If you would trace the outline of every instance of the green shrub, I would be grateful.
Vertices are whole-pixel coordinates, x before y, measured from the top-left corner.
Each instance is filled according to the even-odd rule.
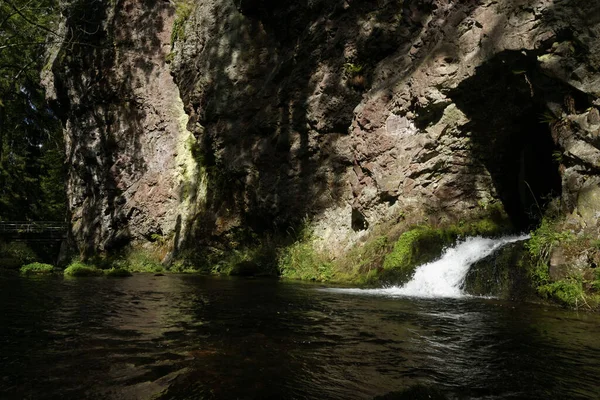
[[[104,271],[105,276],[110,277],[128,277],[132,276],[132,273],[125,269],[121,268],[112,268]]]
[[[42,274],[49,274],[53,273],[54,268],[52,265],[35,262],[23,266],[20,268],[20,272],[25,275]]]
[[[539,261],[535,262],[534,260],[529,267],[529,275],[533,284],[537,287],[548,284],[551,281],[549,273],[549,268],[547,264],[543,262]]]
[[[103,276],[103,271],[93,266],[88,265],[83,263],[79,261],[73,261],[64,271],[64,275],[67,276],[77,277],[92,276]]]

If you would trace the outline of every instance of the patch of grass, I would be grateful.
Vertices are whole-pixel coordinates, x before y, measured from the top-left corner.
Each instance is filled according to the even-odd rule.
[[[127,270],[131,272],[148,273],[155,273],[164,272],[164,268],[158,254],[150,250],[139,248],[130,250],[126,255],[113,263],[113,267],[120,269]]]
[[[272,235],[267,235],[259,239],[255,237],[247,239],[239,238],[234,235],[230,239],[229,245],[232,247],[225,251],[214,251],[209,255],[204,263],[208,265],[204,269],[209,271],[210,273],[240,276],[277,276],[279,273],[277,266],[278,258],[278,251],[283,245],[284,239],[275,240]]]
[[[110,277],[128,277],[133,276],[131,272],[125,269],[121,268],[112,268],[104,271],[105,276]]]
[[[538,292],[543,298],[555,301],[568,307],[577,308],[587,304],[586,298],[581,281],[574,279],[567,279],[543,285],[538,288]]]
[[[366,85],[366,79],[364,75],[364,68],[361,64],[348,63],[344,63],[344,72],[350,86],[356,89],[364,89]]]
[[[337,264],[338,268],[343,271],[352,275],[369,273],[373,271],[377,271],[381,266],[385,258],[391,247],[391,244],[387,236],[382,235],[366,241],[363,245],[358,245],[352,248]]]
[[[600,271],[597,272],[596,280],[588,275],[589,269],[582,266],[583,270],[575,270],[567,278],[554,281],[550,275],[549,263],[554,248],[559,248],[567,261],[576,260],[585,254],[590,261],[598,251],[598,240],[586,235],[576,235],[572,232],[564,229],[563,221],[544,218],[538,228],[531,233],[531,238],[526,245],[531,260],[528,270],[533,287],[541,298],[572,308],[579,308],[583,307],[591,309],[597,307],[600,302],[600,297],[597,292],[600,291]]]
[[[94,266],[89,265],[79,261],[73,261],[64,271],[64,275],[67,276],[75,277],[98,276],[103,276],[103,271],[99,269]]]
[[[21,274],[27,275],[31,275],[52,274],[54,269],[53,265],[35,262],[22,266],[20,269]]]
[[[315,281],[324,282],[331,281],[334,276],[334,270],[333,263],[326,256],[316,252],[311,241],[298,241],[288,247],[283,249],[279,258],[279,268],[280,274],[283,278]]]
[[[541,224],[535,231],[531,232],[531,238],[526,245],[533,259],[538,262],[547,263],[550,257],[552,249],[555,245],[562,244],[571,243],[575,241],[576,237],[572,232],[560,230],[560,224],[543,217]]]
[[[533,263],[530,267],[529,274],[532,284],[536,286],[536,288],[541,286],[546,285],[551,282],[548,264],[538,261]]]

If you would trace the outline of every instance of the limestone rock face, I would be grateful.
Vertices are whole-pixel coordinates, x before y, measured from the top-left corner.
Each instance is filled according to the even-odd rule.
[[[155,233],[168,234],[179,230],[188,244],[227,243],[251,236],[295,230],[307,216],[313,223],[319,246],[332,252],[341,251],[382,223],[401,218],[423,221],[459,221],[500,202],[517,227],[526,230],[540,215],[549,198],[562,196],[568,212],[575,212],[580,192],[598,185],[599,143],[600,5],[585,0],[486,0],[468,3],[447,0],[399,1],[318,0],[287,2],[268,0],[208,0],[191,3],[191,14],[178,17],[166,2],[148,1],[120,3],[97,22],[104,42],[114,41],[114,50],[93,50],[84,57],[55,63],[55,92],[65,111],[71,170],[69,184],[75,238],[101,247],[121,237],[139,239]],[[585,199],[586,220],[597,211]],[[176,17],[178,28],[171,42],[171,27]]]

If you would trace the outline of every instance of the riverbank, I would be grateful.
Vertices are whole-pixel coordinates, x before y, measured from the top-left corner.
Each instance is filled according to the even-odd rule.
[[[426,222],[409,223],[403,218],[377,228],[341,255],[336,257],[319,250],[319,239],[315,238],[308,223],[293,236],[279,237],[268,236],[242,245],[231,244],[231,248],[225,250],[183,251],[176,257],[168,253],[169,243],[160,237],[150,246],[125,249],[115,254],[104,254],[83,260],[75,259],[64,270],[35,262],[35,254],[23,243],[2,246],[4,256],[9,255],[7,266],[18,269],[25,275],[60,273],[70,277],[91,276],[126,277],[134,273],[195,273],[240,276],[266,276],[289,280],[309,281],[362,287],[401,286],[410,280],[418,266],[438,259],[444,251],[466,237],[477,236],[492,238],[512,233],[514,230],[502,210],[491,208],[469,222],[431,224]],[[502,249],[473,266],[473,272],[465,278],[467,292],[482,296],[492,296],[519,301],[547,301],[576,309],[598,309],[600,302],[600,268],[596,268],[596,259],[600,259],[600,245],[589,235],[576,235],[567,229],[564,221],[543,219],[541,225],[531,233],[531,239],[523,244]],[[574,259],[579,260],[579,265],[566,262]]]

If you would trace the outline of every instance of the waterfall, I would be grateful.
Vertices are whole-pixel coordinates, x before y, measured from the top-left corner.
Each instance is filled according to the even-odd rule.
[[[394,286],[378,289],[332,289],[337,292],[372,294],[400,297],[410,297],[433,298],[441,297],[456,298],[465,296],[462,286],[470,268],[474,263],[486,257],[507,244],[529,239],[528,235],[510,236],[494,239],[479,237],[470,237],[457,243],[454,247],[448,248],[438,260],[417,267],[411,280],[401,287]]]

